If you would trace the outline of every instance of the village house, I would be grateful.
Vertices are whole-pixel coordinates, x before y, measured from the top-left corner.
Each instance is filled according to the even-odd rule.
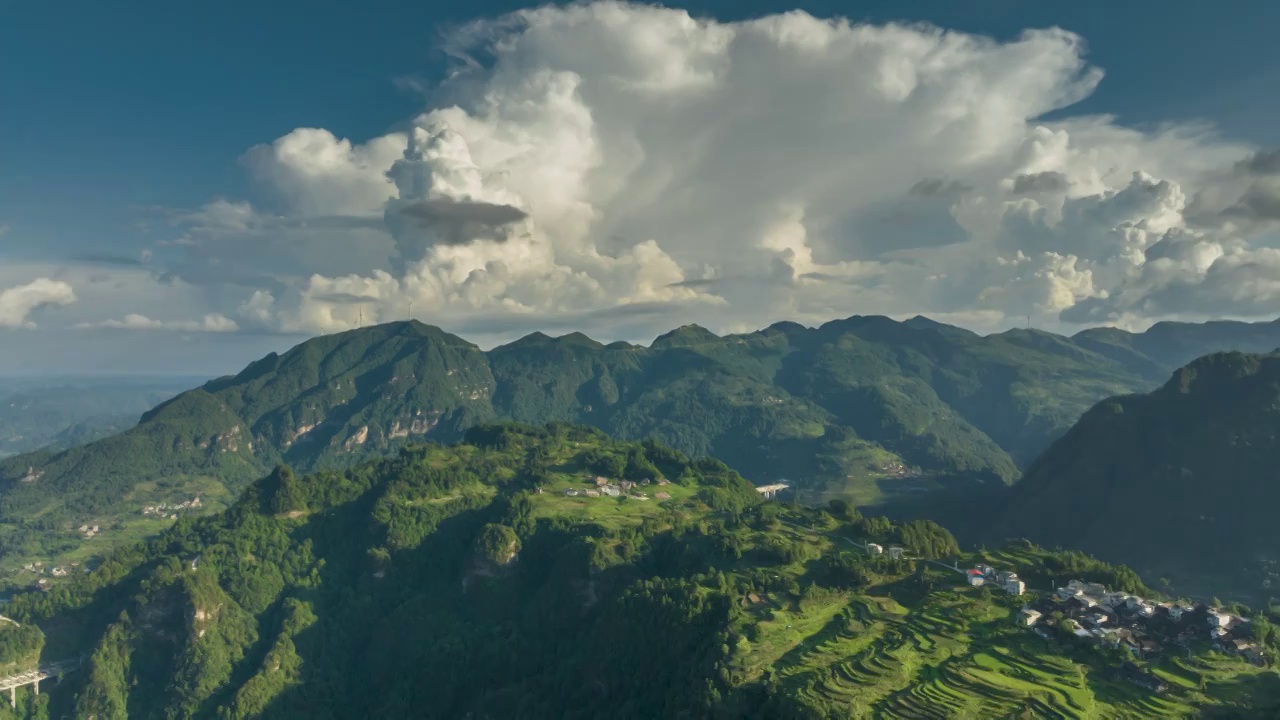
[[[593,489],[584,490],[584,494],[588,497],[599,497],[601,493],[597,490]]]
[[[622,491],[618,485],[608,484],[600,488],[600,492],[609,497],[619,497],[622,493]]]
[[[1097,599],[1089,595],[1082,594],[1071,597],[1067,602],[1070,606],[1080,611],[1086,611],[1092,608],[1100,606]]]
[[[1025,627],[1032,627],[1039,621],[1042,616],[1042,613],[1029,607],[1024,606],[1020,611],[1019,616],[1019,620]]]
[[[1229,613],[1222,612],[1221,610],[1215,608],[1208,611],[1206,615],[1206,620],[1211,627],[1225,628],[1229,625],[1232,617]]]
[[[1017,577],[1016,573],[1009,573],[1003,583],[1003,588],[1009,595],[1019,596],[1025,593],[1026,587],[1024,582]]]
[[[655,496],[657,500],[667,500],[671,499],[671,495],[667,492],[663,491],[658,491]]]
[[[897,545],[892,545],[887,548],[887,552],[891,560],[902,560],[904,556],[904,548]]]
[[[1083,621],[1087,626],[1097,629],[1101,628],[1111,622],[1111,617],[1106,611],[1100,608],[1096,608],[1084,616]]]
[[[1105,593],[1100,599],[1100,604],[1109,609],[1114,611],[1127,604],[1129,600],[1133,596],[1124,592],[1116,591]]]
[[[878,544],[874,543],[867,543],[863,546],[870,555],[878,555],[883,554],[884,550],[882,546]]]
[[[974,587],[983,585],[985,582],[984,574],[977,568],[973,568],[966,572],[967,581],[969,585]]]
[[[1237,653],[1243,655],[1249,650],[1255,647],[1255,644],[1246,639],[1240,638],[1236,638],[1229,641],[1226,648],[1227,649]]]

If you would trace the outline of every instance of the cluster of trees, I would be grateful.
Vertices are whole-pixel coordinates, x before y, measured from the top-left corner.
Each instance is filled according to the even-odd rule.
[[[44,635],[34,624],[21,625],[0,619],[0,670],[7,670],[33,663],[39,655],[44,643]]]

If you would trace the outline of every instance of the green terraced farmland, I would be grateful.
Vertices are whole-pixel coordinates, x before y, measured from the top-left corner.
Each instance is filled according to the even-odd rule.
[[[798,717],[862,718],[1104,718],[1197,717],[1205,707],[1231,706],[1232,688],[1239,685],[1241,701],[1250,698],[1249,678],[1275,680],[1275,671],[1249,666],[1238,659],[1215,655],[1195,661],[1170,660],[1150,668],[1167,680],[1170,689],[1162,695],[1110,678],[1104,658],[1094,651],[1042,639],[1012,620],[1021,602],[979,588],[947,587],[932,590],[913,603],[895,600],[901,586],[872,587],[868,593],[837,597],[807,613],[787,615],[788,631],[775,627],[782,620],[759,624],[761,642],[739,661],[757,668],[771,662],[778,695],[787,697],[787,712]],[[1201,692],[1202,680],[1210,686],[1209,693]],[[790,651],[778,646],[793,641]]]

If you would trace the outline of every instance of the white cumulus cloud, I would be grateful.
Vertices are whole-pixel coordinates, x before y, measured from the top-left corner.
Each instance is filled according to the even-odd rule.
[[[47,306],[68,306],[77,300],[73,287],[66,282],[44,278],[39,278],[25,284],[0,290],[0,328],[34,328],[37,324],[30,319],[31,314],[39,308]]]
[[[156,320],[140,314],[132,313],[121,319],[110,319],[93,323],[82,323],[77,326],[83,329],[98,328],[133,330],[150,330],[217,333],[222,332],[234,332],[240,328],[236,322],[220,314],[209,314],[198,320]]]
[[[183,219],[183,234],[166,248],[169,271],[195,285],[241,287],[239,294],[220,292],[220,309],[247,327],[318,333],[414,315],[451,327],[499,336],[572,322],[611,337],[648,334],[688,320],[723,329],[759,327],[781,318],[815,322],[859,312],[956,318],[987,328],[1018,323],[1029,312],[1048,324],[1136,322],[1195,315],[1276,315],[1277,166],[1270,155],[1192,124],[1137,131],[1104,116],[1040,119],[1089,95],[1104,76],[1083,59],[1083,39],[1062,30],[1029,30],[1009,42],[917,25],[863,25],[794,11],[734,23],[692,17],[685,11],[617,1],[526,10],[456,28],[445,41],[456,68],[432,96],[441,99],[401,131],[365,140],[343,139],[324,129],[301,128],[249,151],[243,161],[261,194],[250,199],[214,201]]]

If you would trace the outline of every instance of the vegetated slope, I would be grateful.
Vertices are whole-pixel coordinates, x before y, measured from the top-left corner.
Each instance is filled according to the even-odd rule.
[[[66,378],[47,380],[10,381],[11,387],[0,388],[0,458],[49,446],[61,450],[124,431],[133,425],[143,413],[200,381],[192,378],[137,379],[133,378]]]
[[[114,536],[133,534],[143,506],[201,496],[205,506],[222,506],[256,476],[284,461],[304,471],[343,467],[425,437],[450,442],[474,424],[495,420],[583,422],[625,438],[653,437],[695,456],[714,454],[758,483],[786,479],[813,491],[847,496],[861,504],[949,489],[962,493],[1011,483],[1025,463],[1100,398],[1155,386],[1157,377],[1063,337],[1022,329],[985,337],[919,317],[902,323],[881,317],[854,317],[810,328],[783,322],[759,332],[721,337],[695,326],[679,328],[642,347],[621,343],[604,346],[578,333],[554,339],[537,333],[486,353],[461,338],[418,322],[394,323],[316,338],[181,396],[144,416],[137,428],[66,452],[43,452],[0,461],[0,552],[6,558],[56,560],[75,546],[76,528],[86,523],[110,528],[92,541],[106,547]],[[1270,336],[1278,326],[1260,324],[1213,337]]]
[[[183,520],[148,544],[120,550],[94,572],[47,593],[22,594],[6,608],[20,622],[45,628],[44,661],[85,656],[81,669],[37,697],[20,689],[20,710],[29,716],[121,718],[253,717],[844,718],[855,712],[894,717],[973,716],[1194,716],[1207,707],[1264,708],[1275,700],[1276,675],[1238,660],[1174,659],[1166,668],[1184,682],[1159,698],[1109,678],[1107,654],[1040,639],[1013,621],[1021,600],[961,584],[958,573],[921,562],[868,557],[858,541],[901,542],[913,557],[953,556],[956,544],[946,531],[927,522],[896,526],[833,506],[830,513],[764,502],[748,483],[717,460],[692,460],[659,444],[614,443],[593,429],[553,424],[546,428],[486,426],[470,431],[465,445],[413,447],[388,460],[303,477],[281,468],[255,484],[235,506],[218,516]],[[1067,570],[1120,587],[1132,576],[1088,559],[1023,552],[1017,561],[1045,564],[1028,571]],[[603,469],[643,482],[619,497],[583,495]]]
[[[1132,566],[1149,577],[1167,576],[1181,589],[1208,594],[1267,596],[1280,554],[1280,528],[1274,520],[1280,492],[1274,478],[1280,462],[1280,355],[1226,353],[1206,356],[1175,372],[1164,386],[1149,394],[1111,398],[1094,407],[1032,466],[1012,494],[1008,509],[994,530],[999,537],[1024,536],[1040,543],[1074,547]]]

